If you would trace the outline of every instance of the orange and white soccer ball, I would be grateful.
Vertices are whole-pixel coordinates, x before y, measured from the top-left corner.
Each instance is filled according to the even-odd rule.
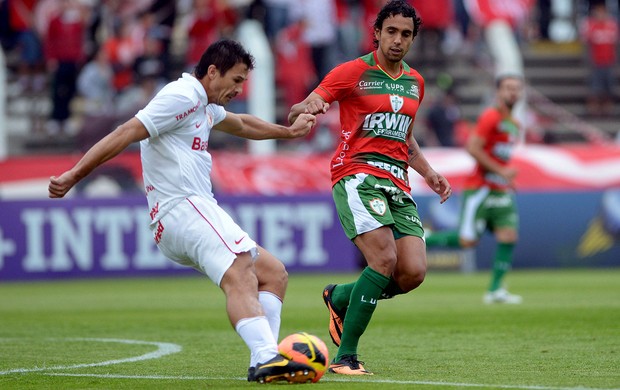
[[[329,362],[329,355],[327,346],[321,339],[314,335],[303,332],[298,332],[290,335],[283,339],[278,346],[280,354],[290,360],[309,365],[315,370],[316,375],[312,382],[315,383],[321,378],[327,369]]]

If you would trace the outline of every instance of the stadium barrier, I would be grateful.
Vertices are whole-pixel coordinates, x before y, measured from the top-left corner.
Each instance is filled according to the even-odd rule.
[[[34,156],[0,161],[0,281],[62,278],[192,274],[196,271],[176,266],[158,252],[148,226],[148,210],[142,190],[139,155],[134,152],[122,154],[99,169],[72,191],[67,199],[47,200],[47,184],[50,176],[69,169],[81,156]],[[551,267],[620,267],[620,147],[612,145],[554,146],[530,145],[516,151],[513,161],[520,173],[517,179],[517,199],[521,223],[514,268]],[[330,182],[328,170],[330,156],[318,155],[282,154],[267,156],[214,152],[213,182],[219,202],[253,238],[280,258],[291,272],[343,272],[357,270],[363,262],[358,251],[342,232],[329,190]],[[455,196],[442,205],[418,175],[412,172],[409,177],[424,225],[436,230],[454,228],[458,220],[459,198]],[[486,235],[474,251],[431,250],[428,254],[430,270],[454,270],[466,272],[489,267],[495,246],[492,236]],[[425,155],[433,166],[447,177],[458,193],[473,165],[470,157],[461,149],[425,149]],[[118,195],[113,195],[114,180],[118,180]],[[90,198],[94,192],[100,198]]]
[[[156,275],[175,275],[194,270],[178,266],[164,257],[156,248],[152,233],[148,227],[149,217],[145,199],[141,195],[106,199],[77,198],[58,200],[8,201],[0,202],[0,213],[3,217],[0,223],[0,280],[16,280],[85,277]],[[348,271],[357,268],[356,248],[345,238],[332,205],[325,196],[296,197],[291,198],[245,197],[223,199],[220,203],[259,243],[277,255],[287,266],[290,271]]]
[[[73,198],[60,200],[0,201],[0,281],[21,280],[188,274],[196,271],[175,265],[157,250],[150,230],[146,202],[142,195],[106,199]],[[584,192],[553,194],[527,193],[518,196],[521,217],[520,242],[516,249],[514,268],[551,267],[620,266],[620,190],[611,190],[604,192]],[[291,272],[345,272],[357,270],[361,264],[360,253],[343,234],[330,194],[308,196],[266,196],[222,197],[220,203],[250,235],[282,260]],[[429,251],[429,266],[431,270],[468,270],[489,268],[495,243],[490,236],[485,236],[480,247],[472,251]],[[431,204],[438,203],[435,196],[418,196],[417,200],[423,221],[436,220],[442,216],[434,215]]]
[[[8,155],[8,138],[6,124],[6,107],[7,83],[6,60],[4,51],[2,47],[0,47],[0,162],[6,159]]]

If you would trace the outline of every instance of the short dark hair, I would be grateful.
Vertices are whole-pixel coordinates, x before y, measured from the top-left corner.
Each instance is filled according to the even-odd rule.
[[[400,15],[406,18],[412,18],[414,26],[413,33],[413,38],[418,34],[422,21],[420,17],[418,17],[416,10],[405,0],[391,0],[385,4],[378,14],[373,26],[376,29],[381,30],[383,26],[383,22],[389,17]],[[377,39],[373,37],[373,43],[376,49],[378,47],[379,43]]]
[[[496,89],[499,89],[504,80],[511,79],[516,79],[522,81],[520,82],[524,82],[524,77],[521,75],[517,73],[504,73],[497,75],[495,78],[495,85]]]
[[[200,60],[194,69],[194,74],[198,79],[202,79],[206,75],[210,65],[215,65],[219,72],[223,75],[238,63],[244,63],[251,71],[254,67],[254,57],[246,51],[244,47],[239,42],[229,39],[222,39],[215,42],[208,47],[202,55]]]

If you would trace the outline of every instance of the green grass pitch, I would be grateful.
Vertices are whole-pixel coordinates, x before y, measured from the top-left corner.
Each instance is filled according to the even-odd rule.
[[[316,384],[299,385],[327,389],[526,389],[539,390],[620,388],[620,269],[555,270],[515,271],[508,275],[511,290],[524,296],[524,304],[516,306],[485,306],[480,302],[489,273],[462,274],[430,271],[423,285],[413,293],[380,303],[360,345],[360,358],[375,375],[363,377],[346,377],[327,374]],[[245,381],[249,355],[246,347],[231,327],[225,315],[223,294],[203,276],[190,277],[65,281],[0,284],[0,389],[164,389],[249,388],[261,385]],[[347,274],[294,275],[290,277],[289,288],[283,310],[281,337],[297,331],[305,331],[321,337],[328,345],[332,356],[336,351],[327,332],[327,313],[320,296],[325,284],[351,281],[357,275]]]

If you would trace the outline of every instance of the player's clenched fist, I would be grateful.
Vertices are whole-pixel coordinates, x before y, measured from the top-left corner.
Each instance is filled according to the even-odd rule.
[[[54,176],[50,177],[50,180],[48,188],[48,194],[49,198],[61,198],[72,188],[76,181],[70,178],[72,177],[69,172],[65,172],[59,177]]]
[[[315,115],[319,114],[323,114],[327,112],[330,106],[329,104],[324,101],[320,99],[315,99],[310,101],[309,101],[306,107],[304,112],[307,113]]]
[[[302,137],[308,134],[313,127],[314,127],[316,123],[316,119],[315,115],[307,114],[300,114],[293,124],[289,128],[293,137]]]

